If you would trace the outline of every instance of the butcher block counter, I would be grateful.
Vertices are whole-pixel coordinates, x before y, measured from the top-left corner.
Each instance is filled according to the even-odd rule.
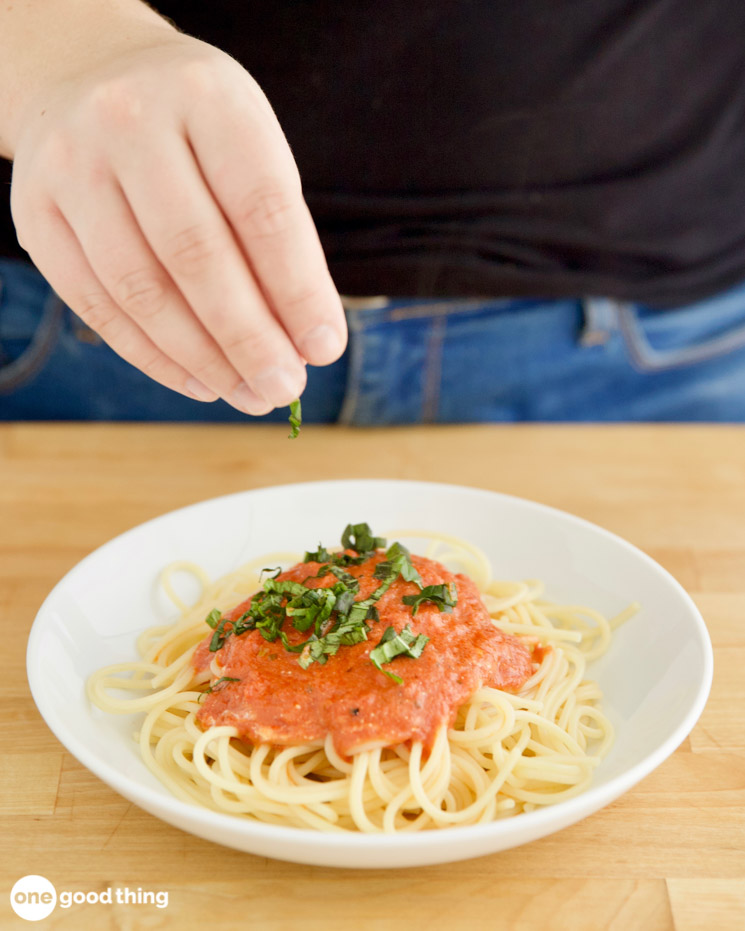
[[[745,929],[745,429],[737,426],[428,426],[369,430],[306,426],[292,444],[284,427],[265,426],[8,424],[0,426],[0,632],[4,649],[5,725],[0,732],[0,928],[29,927],[8,905],[12,886],[29,873],[45,877],[60,891],[99,894],[112,890],[112,901],[58,906],[37,927],[75,929],[309,929],[470,928],[527,931],[677,931]],[[517,849],[450,864],[398,870],[340,870],[275,861],[227,849],[182,832],[130,804],[85,769],[51,734],[33,703],[26,676],[25,652],[29,629],[45,595],[80,559],[116,534],[167,511],[230,492],[300,481],[342,478],[399,478],[462,484],[521,496],[577,514],[629,540],[664,566],[692,596],[706,620],[713,644],[715,668],[711,697],[696,727],[672,756],[626,795],[576,825]],[[167,893],[167,907],[134,902],[138,891]]]

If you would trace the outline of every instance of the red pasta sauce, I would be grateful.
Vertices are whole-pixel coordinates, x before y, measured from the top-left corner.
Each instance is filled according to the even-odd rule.
[[[240,738],[252,744],[292,745],[322,741],[330,734],[337,752],[345,756],[367,748],[421,740],[430,749],[441,725],[452,725],[458,709],[483,685],[516,693],[533,673],[537,662],[529,645],[495,627],[475,585],[466,575],[453,574],[437,561],[413,555],[411,559],[425,586],[455,583],[458,601],[451,613],[441,612],[435,604],[422,603],[412,618],[412,607],[401,602],[404,595],[417,595],[418,586],[399,577],[377,603],[380,620],[371,622],[367,641],[341,648],[322,665],[314,662],[305,670],[298,664],[298,655],[285,650],[280,640],[268,642],[255,630],[228,638],[217,653],[209,653],[210,634],[198,647],[193,660],[196,670],[204,670],[216,656],[221,676],[239,679],[205,695],[196,718],[203,727],[227,725],[237,728]],[[399,685],[374,666],[369,657],[389,625],[399,632],[408,624],[415,634],[424,633],[430,640],[418,659],[399,655],[386,667],[404,680]],[[302,583],[309,587],[331,587],[337,580],[331,573],[316,579],[321,562],[299,563],[277,577]],[[360,565],[345,569],[360,581],[356,600],[366,599],[382,582],[372,576],[376,565],[387,558],[380,550]],[[283,630],[293,645],[308,638],[286,621]],[[236,621],[250,605],[250,597],[226,616]]]

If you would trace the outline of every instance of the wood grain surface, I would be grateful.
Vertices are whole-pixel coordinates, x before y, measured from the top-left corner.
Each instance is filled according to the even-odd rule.
[[[61,891],[102,891],[108,887],[168,891],[168,905],[83,905],[57,909],[37,927],[76,929],[223,929],[470,928],[566,931],[745,930],[745,430],[737,426],[466,426],[365,430],[305,427],[298,441],[288,445],[285,428],[259,426],[67,425],[0,425],[0,633],[4,647],[6,723],[0,734],[0,928],[30,927],[10,911],[8,894],[15,880],[29,873],[43,874]],[[116,795],[63,750],[36,711],[26,681],[24,647],[38,606],[55,582],[86,554],[119,532],[168,510],[223,493],[293,481],[344,477],[389,477],[453,482],[513,493],[570,511],[626,537],[671,571],[696,600],[708,624],[715,650],[715,676],[710,701],[692,734],[669,760],[623,798],[575,826],[523,847],[474,860],[410,870],[343,871],[277,862],[222,848],[160,822]]]

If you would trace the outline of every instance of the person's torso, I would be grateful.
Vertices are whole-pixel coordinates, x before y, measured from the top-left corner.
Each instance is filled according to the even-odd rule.
[[[598,293],[669,303],[700,296],[745,277],[745,5],[739,0],[520,0],[436,0],[406,3],[389,0],[335,2],[256,0],[168,0],[159,7],[183,29],[221,47],[241,61],[264,89],[288,137],[339,288],[349,293],[446,294],[545,294]]]

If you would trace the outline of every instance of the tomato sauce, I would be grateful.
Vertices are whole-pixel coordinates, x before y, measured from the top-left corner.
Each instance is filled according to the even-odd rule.
[[[221,676],[239,679],[205,696],[197,716],[202,726],[229,725],[236,727],[241,738],[252,744],[295,745],[324,739],[330,733],[337,752],[344,756],[374,746],[420,741],[429,749],[441,724],[452,724],[459,709],[481,685],[516,692],[535,671],[531,647],[493,625],[475,584],[464,575],[451,573],[438,562],[414,555],[411,559],[426,586],[455,582],[458,598],[452,613],[441,613],[436,604],[421,603],[415,617],[401,597],[418,594],[418,586],[399,577],[377,603],[381,620],[368,622],[371,627],[367,640],[351,646],[343,646],[322,665],[313,662],[306,670],[298,664],[298,655],[285,651],[280,640],[268,642],[256,631],[228,637],[220,651],[209,653],[210,633],[199,646],[194,657],[195,668],[204,669],[216,656]],[[390,625],[400,632],[408,622],[413,633],[423,633],[430,639],[419,659],[399,656],[385,666],[404,680],[398,685],[373,665],[368,656]],[[382,583],[373,577],[375,566],[386,558],[380,551],[360,565],[345,569],[360,581],[356,601],[367,598]],[[296,565],[278,576],[314,587],[329,587],[337,581],[332,574],[313,579],[322,564],[311,562]],[[283,629],[292,644],[308,638],[287,621]],[[250,598],[226,615],[235,621],[250,604]]]

